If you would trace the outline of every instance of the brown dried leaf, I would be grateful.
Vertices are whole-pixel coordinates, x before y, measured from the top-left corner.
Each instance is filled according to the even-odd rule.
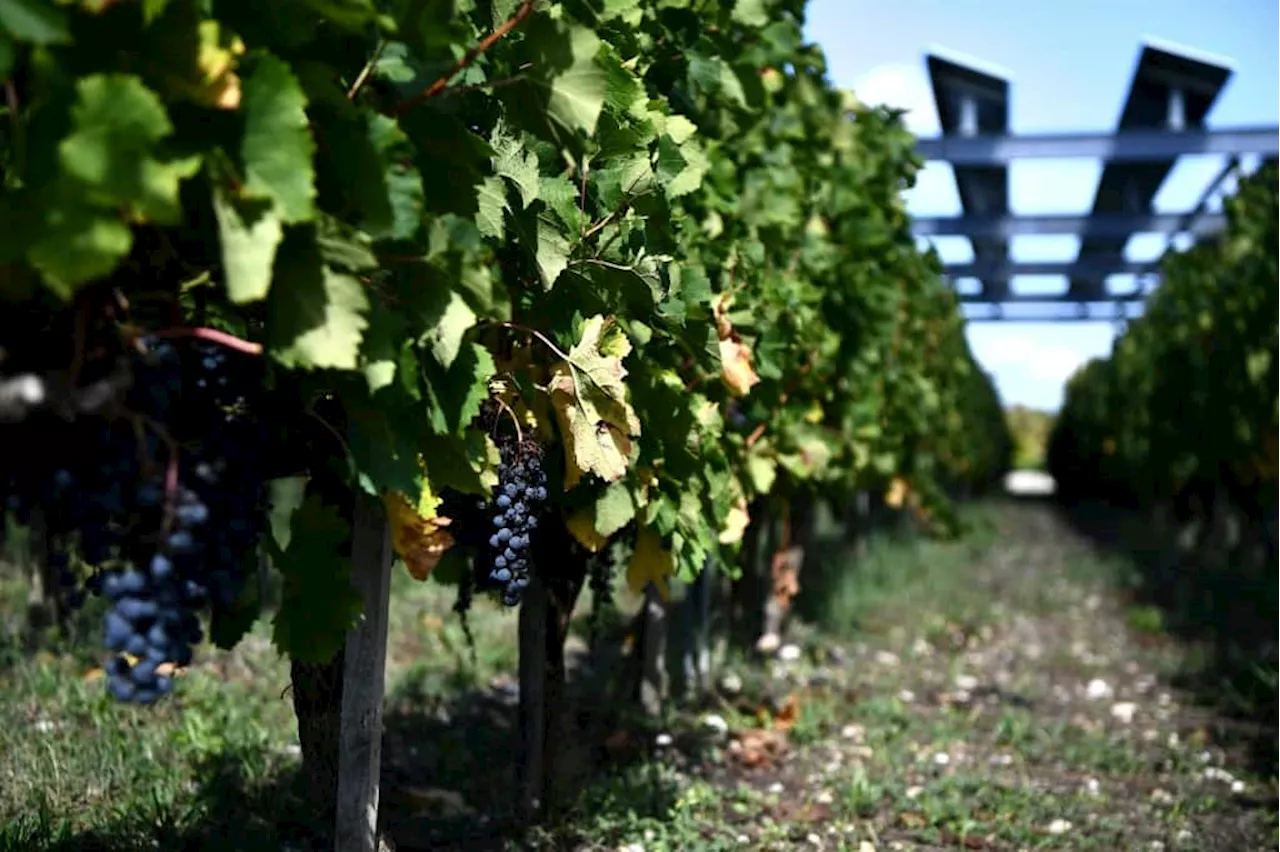
[[[799,719],[801,710],[799,697],[795,693],[789,695],[773,719],[773,725],[776,730],[787,731],[793,728]]]
[[[772,765],[786,752],[787,740],[784,732],[765,729],[748,729],[739,733],[732,744],[731,753],[738,762],[747,767],[755,768]]]
[[[771,560],[772,596],[782,611],[789,609],[791,601],[799,591],[798,576],[804,560],[804,549],[799,547],[790,547],[775,552]]]
[[[742,341],[740,336],[735,332],[727,316],[728,308],[732,300],[728,293],[720,293],[713,302],[713,312],[719,339],[719,352],[722,364],[722,379],[728,388],[737,396],[745,396],[760,379],[752,364],[752,351]]]

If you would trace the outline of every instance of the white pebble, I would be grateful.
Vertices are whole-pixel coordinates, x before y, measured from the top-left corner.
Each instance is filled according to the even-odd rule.
[[[1111,697],[1113,694],[1113,688],[1102,679],[1095,678],[1088,683],[1086,687],[1086,697],[1090,700],[1099,700]]]
[[[712,713],[703,717],[702,722],[703,726],[718,733],[728,733],[729,727],[727,722],[722,716]]]
[[[1112,717],[1124,724],[1131,723],[1138,707],[1134,702],[1119,702],[1112,705],[1110,712]]]
[[[1069,821],[1062,819],[1056,819],[1050,823],[1047,829],[1050,834],[1059,835],[1066,833],[1072,829],[1072,825]]]
[[[779,659],[786,662],[793,662],[801,657],[801,650],[796,644],[788,644],[781,647],[778,652]]]
[[[979,682],[977,678],[971,675],[961,674],[956,677],[954,681],[955,686],[960,690],[971,691],[977,688]]]

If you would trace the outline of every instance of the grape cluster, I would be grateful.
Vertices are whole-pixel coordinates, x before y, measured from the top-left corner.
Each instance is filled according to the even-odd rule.
[[[262,473],[268,436],[261,418],[255,416],[255,392],[261,385],[258,359],[229,355],[222,347],[205,342],[144,339],[139,352],[129,352],[133,382],[111,416],[48,424],[58,440],[57,460],[46,464],[40,455],[0,472],[6,506],[27,522],[32,506],[42,506],[51,566],[57,569],[72,605],[80,603],[71,556],[96,569],[84,586],[111,602],[103,622],[103,642],[111,657],[106,664],[107,690],[118,700],[149,704],[172,689],[171,669],[191,663],[193,645],[204,639],[199,617],[202,608],[232,607],[245,581],[244,566],[257,543],[264,517],[265,488]]]
[[[491,556],[489,585],[499,588],[503,604],[510,607],[518,605],[523,591],[528,584],[531,561],[531,537],[538,524],[536,513],[547,497],[546,480],[540,449],[534,442],[506,442],[498,473],[499,480],[491,506],[496,512],[491,517],[491,531],[488,541]]]

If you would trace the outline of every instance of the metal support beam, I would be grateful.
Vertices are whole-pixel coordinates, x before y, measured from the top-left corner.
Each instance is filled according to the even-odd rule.
[[[1043,323],[1048,324],[1089,322],[1096,323],[1109,323],[1126,322],[1141,316],[1141,310],[1135,311],[1132,306],[1137,303],[1125,305],[1101,302],[1067,304],[1059,302],[1027,303],[990,303],[979,309],[965,311],[965,319],[969,323],[1015,322],[1021,324]],[[1037,307],[1039,311],[1023,310]],[[1016,308],[1012,313],[1009,308]]]
[[[1240,157],[1232,157],[1203,191],[1194,208],[1180,218],[1179,226],[1173,230],[1169,231],[1165,246],[1166,253],[1172,246],[1173,238],[1178,232],[1187,231],[1195,232],[1199,230],[1197,225],[1212,218],[1225,222],[1225,214],[1209,214],[1205,212],[1210,200],[1225,180],[1237,171],[1240,166]]]
[[[1109,294],[1100,288],[1084,297],[1067,292],[1060,295],[1047,295],[1043,293],[1019,293],[1011,289],[999,298],[993,298],[982,293],[963,295],[956,295],[962,305],[1023,304],[1036,304],[1041,303],[1063,305],[1077,305],[1113,303],[1127,304],[1140,303],[1145,300],[1146,294],[1140,291],[1130,292],[1118,295]]]
[[[1026,276],[1033,275],[1042,276],[1059,275],[1099,282],[1111,275],[1134,275],[1139,276],[1159,273],[1159,262],[1097,262],[1074,260],[1062,262],[1008,262],[1004,264],[987,264],[977,263],[945,264],[943,270],[948,276],[984,278],[992,276],[999,277]]]
[[[971,61],[930,52],[925,59],[943,136],[969,139],[1003,135],[1009,132],[1009,82],[1003,75],[978,67]],[[963,212],[969,216],[1003,217],[1008,215],[1008,188],[1009,178],[1007,166],[976,167],[952,163],[957,190]],[[1008,241],[997,234],[971,239],[975,260],[979,263],[1004,263],[1008,257]],[[985,279],[981,282],[983,295],[995,300],[1008,292],[1008,280]]]
[[[1141,50],[1118,122],[1117,134],[1143,133],[1166,134],[1162,138],[1185,139],[1189,133],[1205,133],[1205,119],[1231,74],[1226,64],[1191,55],[1184,47],[1146,43]],[[1105,162],[1095,192],[1091,213],[1096,215],[1126,213],[1132,214],[1149,213],[1154,199],[1177,161],[1175,156],[1153,156],[1140,162]],[[1122,264],[1129,235],[1110,237],[1092,235],[1081,240],[1077,262],[1099,266]],[[1075,276],[1069,283],[1069,295],[1083,302],[1105,298],[1106,294],[1102,281]],[[1277,134],[1272,134],[1269,141],[1277,141]]]
[[[918,236],[928,237],[950,235],[983,238],[995,237],[1007,240],[1015,236],[1065,234],[1081,237],[1090,236],[1126,237],[1134,233],[1155,233],[1174,234],[1189,230],[1198,236],[1215,233],[1225,228],[1225,216],[1218,214],[1197,215],[1190,213],[1181,215],[1170,214],[1110,215],[1063,215],[980,217],[938,217],[918,218],[913,221],[913,232]]]
[[[1044,158],[1097,158],[1113,162],[1148,162],[1174,159],[1181,156],[1205,154],[1234,155],[1254,153],[1267,157],[1280,155],[1280,125],[1206,131],[1202,130],[1173,133],[1162,130],[1143,130],[1123,131],[1113,134],[1054,134],[1021,136],[1003,135],[984,135],[970,138],[948,137],[918,140],[917,151],[924,159],[946,161],[954,165],[985,166],[1007,165],[1017,159]]]
[[[1182,88],[1173,88],[1170,92],[1166,121],[1167,129],[1172,132],[1184,132],[1187,126],[1185,100]]]

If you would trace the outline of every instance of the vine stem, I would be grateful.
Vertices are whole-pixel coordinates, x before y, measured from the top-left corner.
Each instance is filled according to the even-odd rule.
[[[12,79],[6,79],[3,84],[6,105],[9,112],[9,119],[12,125],[14,157],[13,167],[15,171],[25,168],[25,140],[23,134],[19,115],[20,103],[17,88]]]
[[[154,336],[161,339],[194,338],[203,340],[221,345],[248,355],[261,355],[263,351],[263,345],[244,340],[228,333],[205,327],[176,327],[153,332]]]
[[[179,474],[179,446],[167,429],[160,422],[141,414],[134,414],[134,431],[140,445],[139,452],[145,453],[144,430],[149,429],[164,443],[168,452],[168,457],[165,463],[164,492],[164,502],[161,532],[166,535],[172,528],[175,516]],[[143,460],[154,465],[154,459],[148,457]]]
[[[372,71],[386,46],[386,39],[379,39],[375,48],[369,59],[362,68],[357,77],[349,89],[346,95],[348,100],[354,100],[356,96],[367,81]]]
[[[404,100],[392,107],[390,115],[397,116],[427,100],[440,94],[445,88],[449,81],[531,15],[534,9],[534,0],[525,0],[514,14],[479,43],[470,49],[443,75],[422,92]]]
[[[505,412],[510,418],[516,431],[517,439],[518,444],[523,444],[523,435],[521,426],[519,420],[514,412],[508,404],[500,398],[494,397],[495,401],[503,412]]]
[[[560,358],[573,366],[569,355],[563,351],[540,331],[512,322],[502,322],[494,324],[502,327],[507,328],[527,334],[537,338],[541,342]]]

